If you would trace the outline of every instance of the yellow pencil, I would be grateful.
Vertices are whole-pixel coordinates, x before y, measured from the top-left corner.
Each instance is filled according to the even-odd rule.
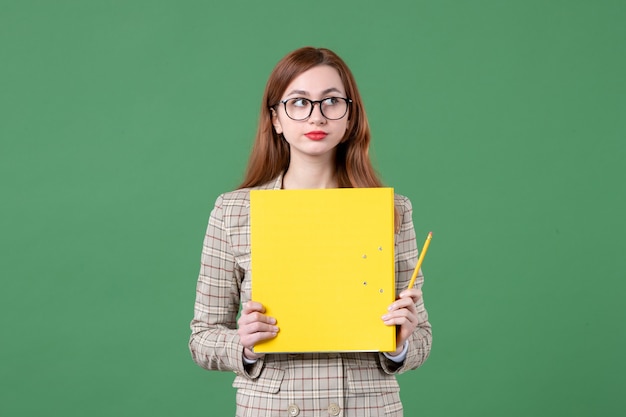
[[[422,250],[419,256],[417,264],[415,268],[411,279],[407,288],[408,289],[412,288],[414,286],[416,278],[418,274],[429,246],[432,236],[432,232],[429,232],[429,233],[427,237]]]

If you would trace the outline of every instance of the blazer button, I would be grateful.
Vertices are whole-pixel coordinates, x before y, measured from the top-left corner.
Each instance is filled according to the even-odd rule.
[[[339,405],[335,403],[331,403],[328,408],[328,411],[330,415],[334,416],[338,416],[340,413],[340,409]]]
[[[289,416],[294,417],[299,415],[300,410],[298,406],[294,404],[290,404],[292,405],[289,405],[288,410]]]

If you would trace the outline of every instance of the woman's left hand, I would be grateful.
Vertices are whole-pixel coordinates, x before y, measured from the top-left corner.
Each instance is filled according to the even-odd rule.
[[[413,288],[401,292],[398,299],[388,307],[388,313],[382,316],[384,324],[389,326],[393,325],[397,326],[396,344],[397,348],[395,352],[390,353],[391,357],[401,353],[403,349],[405,341],[409,338],[418,326],[418,319],[416,305],[422,298],[422,291],[418,289]]]

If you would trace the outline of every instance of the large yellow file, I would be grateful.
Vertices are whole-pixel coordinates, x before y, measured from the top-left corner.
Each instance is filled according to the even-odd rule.
[[[392,188],[344,188],[316,190],[251,190],[251,225],[252,299],[263,304],[267,315],[275,317],[280,330],[276,338],[255,345],[255,352],[326,352],[349,351],[392,351],[396,350],[395,327],[384,325],[381,318],[395,298],[394,241],[394,196]]]

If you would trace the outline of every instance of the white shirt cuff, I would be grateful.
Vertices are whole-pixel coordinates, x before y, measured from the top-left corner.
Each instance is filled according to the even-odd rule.
[[[249,359],[244,356],[246,355],[242,355],[244,365],[251,365],[257,362],[259,360],[257,359]]]
[[[404,342],[403,350],[398,355],[394,356],[390,356],[387,352],[383,352],[384,355],[390,360],[396,363],[403,363],[406,358],[408,350],[408,340]]]

